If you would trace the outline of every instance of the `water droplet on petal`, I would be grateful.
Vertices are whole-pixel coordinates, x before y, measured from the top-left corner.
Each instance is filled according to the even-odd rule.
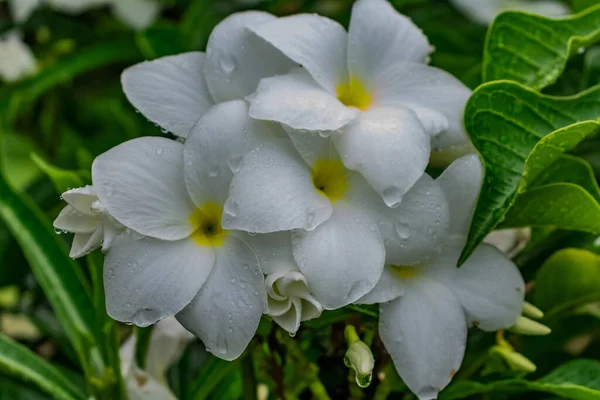
[[[408,239],[410,236],[410,227],[405,223],[398,221],[395,225],[395,230],[398,236],[402,239]]]
[[[210,166],[208,172],[210,177],[215,177],[219,175],[219,170],[220,170],[219,166],[215,164],[216,165]]]
[[[391,186],[383,190],[382,195],[384,201],[387,206],[393,208],[399,206],[402,200],[402,193],[399,188],[395,186]]]
[[[223,71],[227,74],[231,74],[235,69],[237,65],[235,59],[231,54],[225,53],[221,55],[219,59],[219,63]]]

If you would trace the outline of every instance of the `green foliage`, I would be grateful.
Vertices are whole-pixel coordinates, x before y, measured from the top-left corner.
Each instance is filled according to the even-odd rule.
[[[600,300],[600,256],[586,250],[570,248],[562,250],[553,254],[543,265],[537,273],[534,297],[536,304],[544,309],[549,316],[585,304]]]
[[[564,399],[583,400],[600,400],[600,362],[593,360],[578,360],[563,365],[544,377],[536,381],[530,381],[519,379],[500,380],[486,384],[466,381],[458,382],[441,393],[440,400],[448,400],[461,399],[478,394],[491,392],[500,393],[504,392],[512,394],[534,392],[542,392],[554,395]]]
[[[563,19],[556,20],[519,12],[506,12],[497,17],[488,32],[483,64],[483,82],[507,79],[521,83],[536,89],[541,89],[555,82],[564,69],[569,58],[600,39],[600,6],[596,6],[571,17]]]
[[[38,155],[32,152],[31,158],[38,167],[41,170],[50,178],[55,188],[57,193],[61,194],[70,189],[84,186],[85,182],[91,180],[89,172],[85,171],[77,172],[64,169],[51,165]],[[87,179],[82,178],[87,174]]]
[[[484,183],[477,204],[467,242],[460,260],[466,259],[485,236],[504,220],[504,226],[552,226],[596,232],[600,232],[600,207],[594,198],[596,191],[591,195],[581,187],[574,184],[554,183],[549,188],[536,187],[528,192],[528,188],[555,162],[563,157],[563,153],[572,150],[582,141],[600,131],[600,126],[596,119],[598,115],[596,106],[600,100],[600,87],[593,88],[576,96],[560,97],[542,95],[515,82],[500,81],[484,84],[477,89],[467,103],[465,114],[465,125],[473,144],[482,157],[485,167]],[[593,179],[583,185],[588,188],[596,187]],[[518,207],[506,214],[516,199]],[[585,215],[573,211],[565,213],[572,208],[583,210]],[[565,176],[566,181],[574,180]],[[548,197],[549,193],[556,197]]]
[[[0,333],[0,370],[5,372],[22,380],[33,383],[46,392],[61,400],[84,400],[88,397],[65,376],[46,361],[35,354],[26,347],[21,345],[4,335]]]

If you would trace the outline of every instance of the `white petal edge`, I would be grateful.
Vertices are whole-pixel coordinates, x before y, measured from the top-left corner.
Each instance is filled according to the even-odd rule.
[[[164,241],[145,237],[127,230],[115,240],[105,258],[104,272],[107,312],[114,319],[144,327],[176,314],[189,304],[207,279],[215,262],[215,252],[211,246],[199,246],[190,238],[177,241]]]
[[[401,203],[402,197],[424,173],[429,158],[430,148],[430,138],[425,132],[419,120],[413,112],[405,108],[386,108],[374,107],[364,112],[342,132],[333,136],[334,143],[346,167],[360,172],[376,191],[380,194],[387,205],[393,207]]]
[[[339,101],[337,97],[319,86],[315,81],[304,69],[295,69],[285,75],[262,79],[256,91],[249,99],[251,103],[249,114],[253,118],[281,123],[295,129],[328,133],[340,129],[357,117],[358,113],[357,109],[347,107]]]
[[[195,208],[189,197],[183,178],[183,145],[175,141],[158,137],[143,137],[126,142],[102,154],[95,159],[92,166],[92,178],[98,197],[110,215],[124,225],[144,235],[166,240],[177,240],[186,237],[196,229],[189,220]]]
[[[461,267],[457,269],[449,285],[465,309],[468,325],[476,326],[485,331],[495,331],[501,329],[507,329],[515,323],[522,310],[525,292],[525,285],[522,277],[516,265],[502,253],[491,245],[481,244]]]
[[[205,54],[200,52],[191,52],[140,63],[126,69],[121,76],[121,80],[124,92],[131,104],[147,118],[165,130],[181,137],[186,137],[196,121],[214,102],[208,90],[203,75],[203,68],[205,61]]]
[[[344,204],[340,201],[334,208],[331,218],[311,232],[299,230],[292,232],[292,246],[294,257],[306,279],[312,292],[325,309],[336,309],[354,302],[373,289],[379,280],[383,269],[385,253],[383,242],[376,224],[366,213],[351,205]]]
[[[397,12],[387,0],[357,0],[353,6],[348,36],[348,63],[350,74],[364,82],[371,76],[377,75],[381,70],[390,65],[400,62],[426,63],[425,62],[431,50],[428,40],[421,30],[407,17]]]
[[[256,34],[280,50],[289,58],[305,68],[319,85],[330,93],[335,95],[337,85],[348,81],[347,62],[347,35],[345,29],[338,23],[330,19],[314,14],[300,14],[281,18],[252,29]]]
[[[399,375],[413,393],[421,400],[429,400],[437,398],[439,392],[449,383],[461,364],[465,349],[467,334],[467,326],[461,304],[448,288],[433,280],[421,280],[417,278],[408,282],[404,295],[393,301],[380,306],[379,330],[381,338],[394,363]]]
[[[331,215],[332,210],[330,201],[316,190],[312,181],[311,172],[308,166],[299,156],[288,140],[281,139],[251,152],[243,159],[242,167],[235,175],[231,183],[230,195],[225,204],[222,221],[223,228],[243,230],[248,232],[265,233],[302,228],[311,230],[328,219]]]
[[[226,239],[222,246],[215,248],[216,258],[212,273],[205,284],[191,303],[180,313],[176,317],[183,326],[202,340],[208,350],[216,356],[225,360],[234,360],[241,355],[253,337],[255,333],[265,306],[265,296],[264,279],[255,255],[250,248],[241,240],[231,234]]]
[[[242,100],[234,100],[215,105],[204,114],[195,125],[186,140],[183,153],[185,182],[191,198],[198,207],[202,207],[204,202],[209,201],[222,205],[226,200],[233,175],[240,167],[243,157],[251,150],[276,137],[274,124],[251,119],[248,115],[248,104]]]
[[[478,155],[469,155],[460,158],[453,162],[436,180],[441,186],[445,194],[448,203],[450,215],[450,233],[466,237],[483,180],[483,165]]]
[[[218,102],[244,98],[254,92],[260,80],[265,77],[287,73],[295,64],[275,48],[254,34],[249,28],[253,27],[257,28],[266,23],[275,21],[276,17],[268,13],[259,11],[247,11],[232,14],[219,23],[213,30],[208,40],[206,61],[204,65],[204,74],[209,89],[214,99]]]

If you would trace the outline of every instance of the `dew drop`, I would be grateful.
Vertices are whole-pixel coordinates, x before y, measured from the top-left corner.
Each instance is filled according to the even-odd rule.
[[[372,378],[372,374],[366,375],[366,376],[358,374],[355,374],[355,377],[357,385],[362,388],[365,388],[369,386],[371,382]]]
[[[163,154],[164,150],[164,148],[160,146],[158,146],[155,150],[156,154],[159,155]]]
[[[210,166],[208,172],[210,177],[215,177],[219,175],[219,166],[215,164],[215,165]]]
[[[236,68],[236,62],[233,56],[230,54],[225,53],[224,55],[223,53],[219,59],[219,62],[222,69],[226,74],[231,74]]]
[[[296,336],[296,333],[294,332],[289,332],[289,336],[293,338],[294,337]]]
[[[395,230],[398,236],[402,239],[408,239],[410,236],[410,227],[405,223],[401,222],[397,222],[395,225]]]
[[[238,172],[241,167],[242,160],[242,156],[233,156],[228,159],[228,165],[231,171],[234,173]]]
[[[382,196],[385,203],[388,207],[394,208],[400,205],[402,198],[402,194],[399,188],[395,186],[392,186],[387,188],[382,192]]]
[[[234,199],[230,197],[226,201],[224,205],[224,209],[223,209],[225,213],[232,217],[236,217],[239,209],[239,207],[237,203]]]

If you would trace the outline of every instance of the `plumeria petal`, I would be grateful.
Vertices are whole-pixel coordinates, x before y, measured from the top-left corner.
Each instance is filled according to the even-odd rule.
[[[471,92],[464,84],[448,73],[433,67],[412,63],[398,63],[390,66],[372,78],[369,84],[374,89],[373,102],[373,107],[379,106],[396,107],[407,107],[417,114],[425,127],[429,129],[431,134],[438,134],[441,129],[448,127],[445,131],[432,139],[432,148],[436,150],[449,146],[468,142],[463,122],[464,107]],[[447,120],[447,125],[440,121],[442,114]]]
[[[351,76],[357,77],[364,82],[371,76],[375,76],[385,67],[401,62],[424,63],[430,52],[430,46],[426,37],[418,27],[407,17],[398,13],[387,0],[359,0],[354,3],[352,13],[348,35],[348,64]]]
[[[366,213],[355,207],[339,202],[335,207],[330,219],[310,232],[299,230],[292,232],[292,242],[293,254],[315,297],[326,309],[335,309],[354,302],[370,291],[377,284],[382,272],[385,254],[382,238],[375,223]]]
[[[310,169],[299,156],[287,140],[281,139],[248,154],[244,160],[242,167],[235,175],[231,185],[230,196],[225,204],[222,222],[223,227],[227,229],[237,229],[251,232],[266,233],[300,228],[311,230],[329,218],[332,210],[330,201],[315,189],[312,181]]]
[[[227,360],[233,360],[241,355],[256,332],[263,311],[265,300],[264,278],[261,272],[255,255],[248,245],[230,233],[223,245],[215,248],[216,258],[215,265],[209,278],[192,302],[180,313],[176,317],[181,324],[201,339],[209,351],[218,357]]]
[[[280,50],[291,59],[305,68],[319,85],[330,93],[335,95],[337,85],[347,81],[347,34],[343,27],[338,23],[322,16],[305,14],[280,18],[272,22],[252,28],[255,33]]]
[[[104,214],[100,216],[103,230],[102,251],[107,252],[110,248],[115,239],[125,230],[125,227],[108,214]]]
[[[381,338],[393,361],[400,376],[409,388],[421,400],[435,399],[440,391],[448,384],[460,366],[464,354],[467,334],[467,326],[461,304],[448,288],[434,280],[416,278],[407,283],[404,295],[390,303],[380,304],[379,330]]]
[[[393,268],[388,265],[386,265],[378,282],[372,290],[355,302],[358,304],[370,304],[385,303],[395,299],[403,295],[406,283],[404,279],[398,274],[394,273]]]
[[[469,155],[460,158],[453,162],[436,180],[441,186],[448,202],[450,214],[450,233],[464,237],[467,235],[477,199],[483,180],[483,165],[477,155]]]
[[[183,145],[176,141],[158,137],[145,137],[128,141],[97,157],[92,166],[92,177],[98,197],[111,215],[124,225],[144,235],[166,240],[177,240],[186,237],[194,231],[195,227],[189,219],[195,208],[187,192],[183,177]]]
[[[266,12],[254,11],[234,13],[226,18],[215,27],[210,36],[207,47],[207,57],[204,67],[205,78],[213,98],[218,102],[244,98],[254,92],[261,78],[287,73],[295,64],[272,46],[254,34],[249,28],[258,27],[266,23],[275,21],[276,17]]]
[[[25,22],[38,7],[42,4],[42,0],[10,0],[8,1],[10,11],[13,18],[16,22],[21,23]]]
[[[300,322],[306,320],[318,317],[322,311],[321,305],[311,294],[305,277],[298,271],[289,271],[287,272],[278,272],[268,275],[266,279],[266,284],[268,296],[266,313],[285,330],[291,333],[295,333],[299,328]]]
[[[338,100],[336,96],[329,93],[318,85],[316,81],[303,69],[295,69],[286,75],[262,79],[256,92],[251,98],[250,117],[258,119],[279,122],[294,129],[328,132],[338,130],[354,119],[358,115],[358,110],[347,107]]]
[[[68,190],[61,195],[62,199],[70,205],[76,210],[81,213],[86,215],[93,216],[96,214],[92,211],[91,207],[94,202],[98,200],[95,189],[90,185],[87,186]]]
[[[260,267],[264,274],[280,273],[284,274],[290,271],[297,271],[299,270],[293,257],[291,246],[291,236],[289,231],[274,232],[274,233],[251,235],[246,235],[243,239],[252,249],[255,253],[258,259]]]
[[[192,199],[199,208],[205,201],[212,201],[218,204],[223,204],[228,195],[230,183],[234,173],[239,169],[243,158],[250,150],[262,144],[266,140],[275,137],[276,125],[265,122],[253,120],[248,115],[248,107],[246,102],[242,100],[235,100],[215,105],[205,113],[194,127],[186,140],[183,153],[185,182]]]
[[[205,61],[205,54],[197,51],[173,56],[164,57],[151,61],[147,61],[130,67],[124,71],[121,78],[123,89],[128,99],[134,107],[140,111],[144,116],[164,129],[178,136],[186,137],[194,124],[198,119],[214,102],[207,88],[203,75],[203,68]]]
[[[449,285],[464,307],[468,323],[487,331],[493,331],[507,328],[513,325],[522,310],[525,292],[524,281],[515,264],[502,253],[491,245],[481,244],[461,267],[457,269]],[[455,268],[458,257],[450,267]],[[462,248],[457,248],[458,255]]]
[[[415,114],[410,110],[403,108],[382,108],[378,107],[367,110],[356,121],[347,127],[343,133],[335,134],[333,138],[337,149],[347,168],[359,171],[383,198],[384,202],[389,206],[397,206],[401,201],[402,197],[419,178],[423,174],[429,158],[430,146],[430,139]]]
[[[102,232],[103,234],[102,228],[98,228],[90,233],[75,233],[69,255],[72,258],[79,258],[84,256],[90,253],[101,246],[103,238]]]
[[[283,125],[283,127],[292,141],[296,149],[301,156],[309,165],[313,165],[317,160],[330,159],[338,159],[339,157],[330,137],[323,137],[320,133],[303,130],[299,130]]]
[[[35,73],[37,69],[37,65],[35,57],[32,51],[26,43],[21,38],[19,33],[13,31],[0,35],[0,58],[2,61],[0,64],[0,81],[13,82]]]
[[[105,259],[104,278],[108,314],[114,319],[140,326],[147,326],[167,317],[175,315],[190,303],[208,277],[215,262],[215,253],[211,246],[198,246],[194,240],[188,238],[177,241],[163,241],[142,236],[127,230],[115,240]]]
[[[386,246],[386,262],[390,264],[403,265],[409,265],[428,260],[434,257],[442,250],[449,228],[450,215],[445,195],[440,185],[425,173],[403,198],[401,205],[394,209],[382,209],[379,227]]]
[[[53,224],[56,229],[69,232],[78,233],[92,233],[99,225],[100,221],[97,217],[84,214],[80,212],[70,205],[63,208],[56,219]]]

